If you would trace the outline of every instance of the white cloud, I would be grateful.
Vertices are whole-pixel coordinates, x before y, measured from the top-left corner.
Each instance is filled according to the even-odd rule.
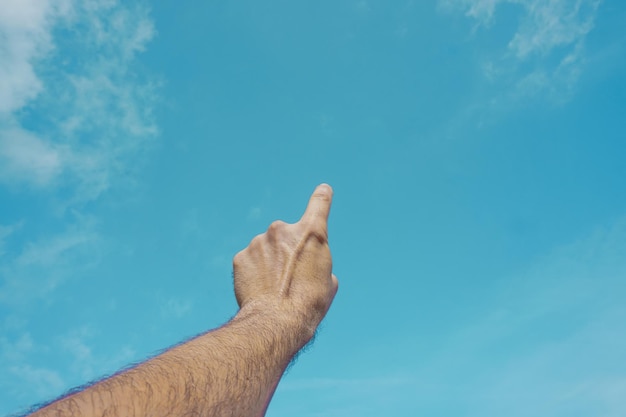
[[[72,330],[45,344],[39,343],[27,332],[18,333],[10,332],[5,336],[0,337],[0,384],[5,392],[11,393],[24,404],[28,404],[38,399],[49,399],[59,395],[70,387],[69,384],[77,384],[112,373],[136,358],[137,352],[128,345],[120,346],[113,355],[103,354],[93,340],[97,333],[91,326],[83,326]],[[42,366],[34,363],[33,358],[46,358],[50,365]],[[57,362],[59,352],[65,359],[62,363]]]
[[[73,372],[43,367],[32,361],[33,357],[51,354],[70,357],[76,379],[92,378],[103,372],[111,372],[128,361],[135,351],[125,346],[115,358],[102,355],[89,343],[90,334],[78,331],[63,336],[55,343],[37,345],[36,332],[24,333],[35,303],[56,303],[54,291],[61,285],[81,277],[102,259],[105,239],[98,229],[98,219],[89,213],[94,204],[112,188],[132,186],[135,171],[141,167],[145,155],[158,131],[152,112],[157,100],[158,82],[137,69],[137,58],[156,33],[148,10],[133,2],[117,0],[1,0],[0,12],[0,184],[27,198],[34,195],[35,216],[10,220],[14,225],[0,226],[0,307],[9,313],[0,323],[0,384],[5,392],[14,392],[25,399],[59,394],[68,385],[59,375],[68,376]]]
[[[35,265],[45,267],[56,264],[65,257],[71,256],[70,254],[82,249],[87,243],[93,243],[98,239],[98,235],[92,230],[91,226],[87,224],[84,228],[75,228],[65,233],[34,243],[28,244],[25,249],[16,260],[19,266],[28,266]]]
[[[71,6],[70,1],[34,0],[4,0],[0,12],[0,37],[3,41],[0,45],[0,54],[3,58],[0,67],[0,116],[21,108],[38,95],[43,90],[43,83],[36,74],[34,66],[35,61],[46,55],[53,47],[51,36],[51,30],[56,20],[64,18],[69,14]]]
[[[520,98],[545,94],[556,102],[567,101],[572,95],[578,80],[585,66],[585,39],[594,27],[597,10],[601,3],[601,0],[440,0],[439,4],[446,10],[461,10],[481,27],[489,31],[497,18],[499,6],[507,4],[517,6],[520,14],[519,24],[508,42],[505,50],[490,52],[491,56],[483,65],[485,78],[493,82],[499,82],[510,91],[512,98]]]
[[[64,386],[64,382],[58,372],[48,367],[35,366],[28,363],[30,355],[41,353],[44,348],[36,344],[30,333],[25,332],[11,336],[9,332],[0,338],[0,383],[5,392],[9,392],[18,397],[26,397],[35,395],[42,396],[48,396],[59,393]]]
[[[132,70],[136,57],[156,33],[146,10],[126,5],[114,0],[64,1],[12,0],[0,12],[0,34],[5,40],[0,47],[3,58],[0,70],[0,182],[12,184],[27,184],[46,188],[69,187],[75,192],[71,203],[93,200],[119,181],[142,153],[149,141],[158,132],[152,117],[157,83],[143,80]],[[60,27],[71,35],[53,36]]]
[[[92,219],[81,219],[61,233],[26,243],[20,250],[8,256],[0,257],[0,275],[3,279],[0,285],[0,304],[15,306],[19,305],[26,306],[32,301],[48,295],[59,285],[97,263],[101,254],[101,239]],[[48,303],[53,300],[47,297]]]
[[[136,59],[156,33],[147,10],[131,3],[114,0],[4,0],[0,13],[0,163],[0,185],[10,186],[13,191],[43,192],[52,206],[43,209],[56,213],[56,233],[40,237],[27,235],[32,228],[23,227],[12,248],[3,244],[6,233],[0,230],[0,254],[10,249],[11,255],[0,258],[0,302],[15,303],[30,294],[32,299],[47,293],[98,259],[98,237],[93,220],[83,213],[84,203],[96,200],[113,186],[132,186],[133,170],[141,166],[142,157],[158,131],[152,116],[152,109],[156,102],[156,83],[134,70]],[[38,219],[23,219],[26,225],[36,224]]]
[[[560,46],[578,45],[593,28],[596,11],[600,3],[598,0],[578,0],[574,1],[568,0],[528,0],[519,2],[523,6],[527,13],[513,39],[509,42],[508,47],[519,59],[523,59],[533,54],[545,54]]]
[[[61,150],[54,145],[21,128],[15,127],[0,131],[0,180],[7,180],[11,178],[28,178],[34,185],[43,186],[50,184],[62,171],[63,167],[62,154]]]
[[[37,367],[27,364],[20,364],[22,365],[10,366],[9,371],[18,381],[26,383],[21,385],[35,393],[41,397],[46,397],[52,395],[57,394],[65,387],[65,383],[59,373],[51,369],[43,367]]]

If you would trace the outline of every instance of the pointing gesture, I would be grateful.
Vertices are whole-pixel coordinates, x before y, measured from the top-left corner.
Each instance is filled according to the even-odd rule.
[[[338,283],[332,272],[332,263],[328,240],[327,225],[333,190],[325,183],[316,188],[300,221],[292,225],[277,221],[271,224],[266,233],[257,236],[233,259],[235,294],[241,311],[225,325],[180,344],[145,362],[48,404],[35,413],[37,417],[68,415],[77,416],[130,415],[146,417],[201,415],[239,417],[264,416],[279,381],[292,358],[311,339],[330,306],[337,291]]]
[[[255,237],[247,248],[237,254],[233,260],[235,293],[240,308],[259,308],[276,312],[279,319],[298,321],[302,335],[302,343],[306,344],[325,315],[336,293],[338,285],[337,279],[332,273],[332,260],[328,242],[327,222],[330,211],[333,191],[329,185],[323,184],[316,188],[300,221],[294,224],[289,224],[279,221],[273,222],[265,233]]]
[[[324,228],[326,230],[332,200],[333,192],[331,187],[326,184],[321,184],[316,188],[309,201],[307,208],[300,221]]]

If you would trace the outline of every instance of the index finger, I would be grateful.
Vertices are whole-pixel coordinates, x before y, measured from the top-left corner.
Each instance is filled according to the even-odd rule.
[[[306,209],[301,219],[301,221],[307,222],[313,224],[319,224],[323,227],[326,228],[331,206],[333,191],[331,187],[327,184],[322,184],[317,186],[310,199]]]

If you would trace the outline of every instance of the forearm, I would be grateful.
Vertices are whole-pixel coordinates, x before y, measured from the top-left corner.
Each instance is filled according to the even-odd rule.
[[[316,188],[300,221],[292,225],[277,221],[271,224],[266,233],[256,236],[245,249],[233,258],[233,271],[236,299],[241,309],[235,318],[226,325],[182,344],[138,366],[102,381],[86,389],[54,402],[35,413],[36,417],[92,417],[101,416],[150,417],[169,416],[262,417],[282,375],[295,354],[311,339],[333,300],[339,284],[332,271],[332,260],[328,242],[327,223],[333,191],[327,184]]]
[[[173,416],[182,415],[246,417],[263,415],[281,377],[292,358],[310,337],[288,323],[289,318],[267,311],[256,311],[252,308],[244,309],[228,324],[171,349],[160,355],[132,369],[103,381],[83,391],[51,404],[34,415],[39,417],[58,416],[100,416],[104,415],[147,416]]]

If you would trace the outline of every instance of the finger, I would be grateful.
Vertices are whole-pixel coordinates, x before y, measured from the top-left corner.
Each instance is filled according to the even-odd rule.
[[[307,207],[301,219],[301,221],[320,224],[324,228],[326,227],[332,201],[333,191],[331,187],[327,184],[322,184],[317,186],[310,199]]]

